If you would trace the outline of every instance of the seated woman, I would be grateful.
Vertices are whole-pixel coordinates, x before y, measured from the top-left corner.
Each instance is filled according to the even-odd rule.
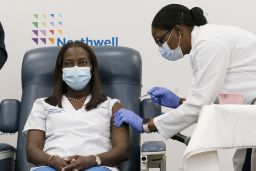
[[[100,81],[96,57],[92,49],[86,44],[79,42],[72,42],[63,46],[60,51],[57,58],[55,70],[55,78],[53,94],[47,98],[39,98],[34,103],[30,114],[24,128],[24,133],[27,137],[27,157],[28,161],[39,167],[30,169],[36,171],[53,171],[57,170],[66,171],[70,170],[73,171],[83,170],[90,171],[117,171],[116,165],[128,158],[129,138],[129,130],[127,125],[117,128],[113,125],[113,115],[121,106],[120,102],[116,99],[112,99],[103,95]]]

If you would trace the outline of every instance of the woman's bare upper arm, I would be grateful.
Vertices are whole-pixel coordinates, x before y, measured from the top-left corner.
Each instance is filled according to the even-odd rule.
[[[45,132],[41,130],[29,130],[27,134],[27,147],[34,147],[38,148],[43,149],[45,140]]]
[[[124,124],[118,128],[114,126],[113,122],[114,116],[114,114],[123,106],[119,103],[115,103],[112,108],[112,112],[111,125],[111,139],[112,145],[113,147],[120,146],[127,148],[129,147],[129,126],[126,124]]]

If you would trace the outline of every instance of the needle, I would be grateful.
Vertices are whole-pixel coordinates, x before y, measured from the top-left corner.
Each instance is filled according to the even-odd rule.
[[[150,95],[146,94],[145,94],[139,97],[139,99],[141,99]]]

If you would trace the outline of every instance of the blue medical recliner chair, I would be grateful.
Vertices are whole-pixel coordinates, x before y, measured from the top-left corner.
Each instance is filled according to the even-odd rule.
[[[8,133],[14,133],[18,130],[18,140],[16,149],[7,144],[0,144],[0,171],[28,171],[33,164],[28,163],[26,157],[26,140],[22,133],[22,131],[33,104],[34,100],[40,97],[45,97],[50,95],[52,91],[53,76],[56,58],[60,48],[58,47],[47,47],[30,50],[25,54],[22,65],[22,96],[20,101],[12,99],[2,100],[0,107],[0,131]],[[159,105],[152,104],[151,100],[148,99],[141,102],[138,97],[141,95],[141,76],[142,68],[140,53],[132,49],[123,47],[93,47],[97,57],[99,66],[101,80],[104,92],[108,96],[120,99],[124,107],[138,113],[161,113],[161,109]],[[140,135],[131,129],[130,130],[130,149],[129,160],[120,164],[119,167],[121,171],[140,171]],[[149,149],[147,145],[145,149]]]

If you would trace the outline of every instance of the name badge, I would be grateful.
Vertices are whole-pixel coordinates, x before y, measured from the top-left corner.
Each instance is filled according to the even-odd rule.
[[[99,106],[96,108],[101,109],[107,109],[107,106]]]
[[[60,109],[56,109],[52,108],[54,109],[48,109],[47,112],[48,114],[52,114],[61,113],[63,111]]]

